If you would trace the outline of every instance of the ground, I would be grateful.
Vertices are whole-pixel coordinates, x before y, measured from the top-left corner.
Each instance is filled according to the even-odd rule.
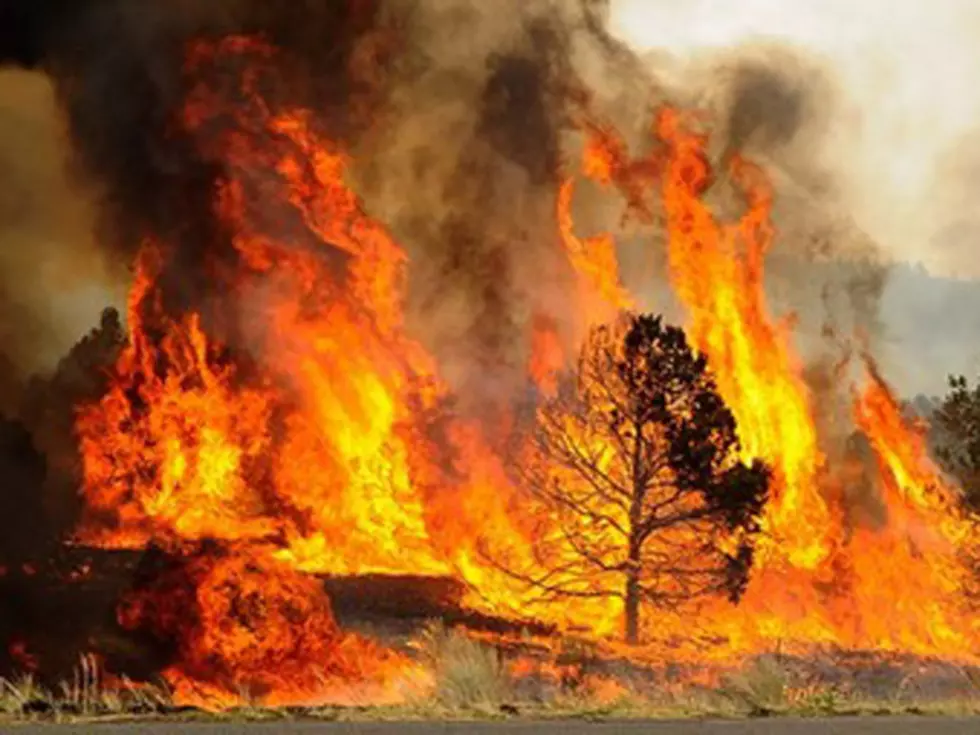
[[[217,713],[175,703],[164,688],[107,682],[92,661],[84,663],[71,681],[46,691],[27,678],[0,682],[0,725],[72,723],[90,732],[96,723],[128,724],[119,734],[194,723],[195,729],[248,723],[300,731],[311,725],[336,724],[339,732],[403,732],[411,721],[431,730],[437,722],[469,721],[490,732],[521,732],[525,723],[548,722],[548,728],[570,735],[584,723],[630,722],[672,733],[699,732],[738,735],[756,732],[813,732],[805,722],[824,722],[843,733],[883,732],[881,723],[903,724],[918,721],[931,730],[950,726],[949,733],[964,732],[953,718],[980,715],[980,674],[970,666],[905,656],[827,652],[805,656],[770,655],[757,657],[708,681],[678,667],[650,668],[566,644],[560,652],[535,657],[515,645],[505,648],[468,633],[433,624],[421,639],[419,657],[429,675],[425,687],[406,691],[398,705],[269,708],[257,700]],[[399,730],[371,730],[376,723],[397,723]],[[798,730],[771,730],[773,721]],[[980,731],[979,719],[969,721],[972,731]]]

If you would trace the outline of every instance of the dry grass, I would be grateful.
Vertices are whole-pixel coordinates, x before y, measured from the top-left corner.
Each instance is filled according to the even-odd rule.
[[[774,656],[757,658],[738,671],[725,677],[721,687],[716,691],[719,695],[728,700],[744,713],[751,716],[766,716],[774,714],[787,714],[817,716],[828,716],[849,711],[847,697],[835,687],[823,683],[801,681]]]
[[[512,684],[498,650],[455,630],[447,629],[442,623],[431,623],[422,634],[418,646],[422,659],[432,671],[434,676],[434,690],[431,695],[436,704],[446,709],[483,712],[498,711],[511,701],[513,694]]]
[[[788,672],[774,659],[765,658],[754,661],[751,665],[724,677],[721,687],[717,691],[719,695],[751,714],[762,714],[790,709],[790,686]]]
[[[162,714],[175,710],[170,695],[164,688],[135,684],[124,678],[114,680],[110,686],[106,684],[97,660],[90,656],[82,656],[75,668],[72,679],[63,683],[53,691],[40,686],[32,676],[27,675],[15,680],[0,678],[0,714],[12,719],[45,717],[57,720],[63,719],[97,717],[140,716],[157,713]]]
[[[844,685],[801,670],[782,661],[778,655],[755,658],[738,671],[727,676],[716,690],[702,694],[705,710],[728,709],[729,713],[741,716],[777,716],[828,717],[846,715],[980,715],[980,676],[974,669],[959,669],[962,686],[945,694],[937,693],[935,682],[921,672],[908,673],[896,686],[893,678],[877,685],[873,680],[866,680],[860,685]]]
[[[948,696],[937,696],[928,679],[919,680],[910,674],[899,683],[890,678],[876,693],[842,688],[779,656],[760,657],[724,677],[719,686],[658,686],[656,679],[638,679],[626,672],[597,674],[587,650],[582,655],[580,677],[534,690],[538,693],[528,697],[526,666],[520,679],[496,647],[439,624],[431,624],[416,641],[417,654],[431,674],[431,681],[402,706],[365,707],[268,708],[243,697],[241,707],[215,714],[175,706],[165,688],[136,685],[122,678],[106,681],[94,657],[82,657],[70,681],[47,691],[29,676],[15,681],[0,679],[0,723],[28,719],[75,722],[145,718],[236,721],[296,719],[359,721],[382,720],[470,719],[528,717],[545,719],[684,718],[787,716],[887,715],[891,714],[980,715],[980,675],[973,669],[961,670],[962,687]],[[542,671],[554,670],[553,662],[542,661]],[[576,656],[564,651],[574,670]]]

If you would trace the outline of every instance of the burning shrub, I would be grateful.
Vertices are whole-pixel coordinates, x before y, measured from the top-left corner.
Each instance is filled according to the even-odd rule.
[[[736,599],[746,584],[752,551],[751,539],[767,494],[769,471],[760,463],[742,464],[734,418],[718,394],[704,358],[693,354],[681,329],[664,325],[659,316],[632,316],[615,326],[594,329],[583,350],[576,381],[569,381],[539,412],[531,454],[518,470],[519,477],[550,523],[535,541],[539,570],[512,572],[548,597],[580,597],[623,601],[626,640],[638,641],[640,603],[669,607],[709,593],[725,592]]]
[[[176,557],[150,552],[134,591],[120,611],[121,622],[128,628],[143,628],[174,654],[178,663],[164,673],[182,701],[225,704],[237,700],[242,691],[261,698],[270,693],[302,701],[322,695],[331,682],[347,679],[359,680],[387,657],[365,641],[343,634],[335,622],[328,597],[317,579],[278,563],[267,550],[255,547],[238,550],[204,543],[196,554]]]

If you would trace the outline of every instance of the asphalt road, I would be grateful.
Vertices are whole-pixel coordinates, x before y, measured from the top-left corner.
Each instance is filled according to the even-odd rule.
[[[201,723],[179,725],[174,723],[79,725],[23,725],[5,728],[1,731],[30,735],[49,735],[54,732],[75,732],[90,735],[165,735],[169,733],[192,735],[231,735],[242,732],[252,735],[482,735],[535,735],[539,734],[570,735],[922,735],[977,735],[980,731],[980,718],[888,717],[800,719],[761,719],[742,721],[633,721],[593,723],[580,721],[539,722],[463,723],[414,722],[410,723],[289,723],[223,724]]]

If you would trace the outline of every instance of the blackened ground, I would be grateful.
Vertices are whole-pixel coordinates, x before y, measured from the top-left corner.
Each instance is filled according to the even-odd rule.
[[[18,674],[33,672],[43,684],[55,687],[71,677],[83,654],[94,653],[103,656],[110,671],[123,671],[136,680],[150,677],[159,670],[160,658],[139,637],[123,632],[116,620],[116,606],[129,587],[139,553],[78,549],[65,549],[52,558],[7,569],[0,579],[0,639],[5,645],[0,651],[0,677],[16,678]]]
[[[38,561],[22,557],[2,570],[0,582],[0,677],[13,678],[32,671],[43,685],[53,688],[72,678],[82,655],[97,654],[107,670],[140,681],[150,681],[173,660],[177,642],[141,629],[128,630],[119,625],[117,610],[128,594],[159,582],[181,560],[154,546],[144,551],[114,551],[81,547],[65,547]],[[495,617],[475,612],[462,605],[464,587],[453,579],[405,575],[365,575],[323,578],[323,583],[338,621],[344,629],[361,630],[397,648],[417,636],[433,618],[452,626],[461,625],[469,630],[516,637],[523,632],[549,636],[554,629],[539,622]]]

